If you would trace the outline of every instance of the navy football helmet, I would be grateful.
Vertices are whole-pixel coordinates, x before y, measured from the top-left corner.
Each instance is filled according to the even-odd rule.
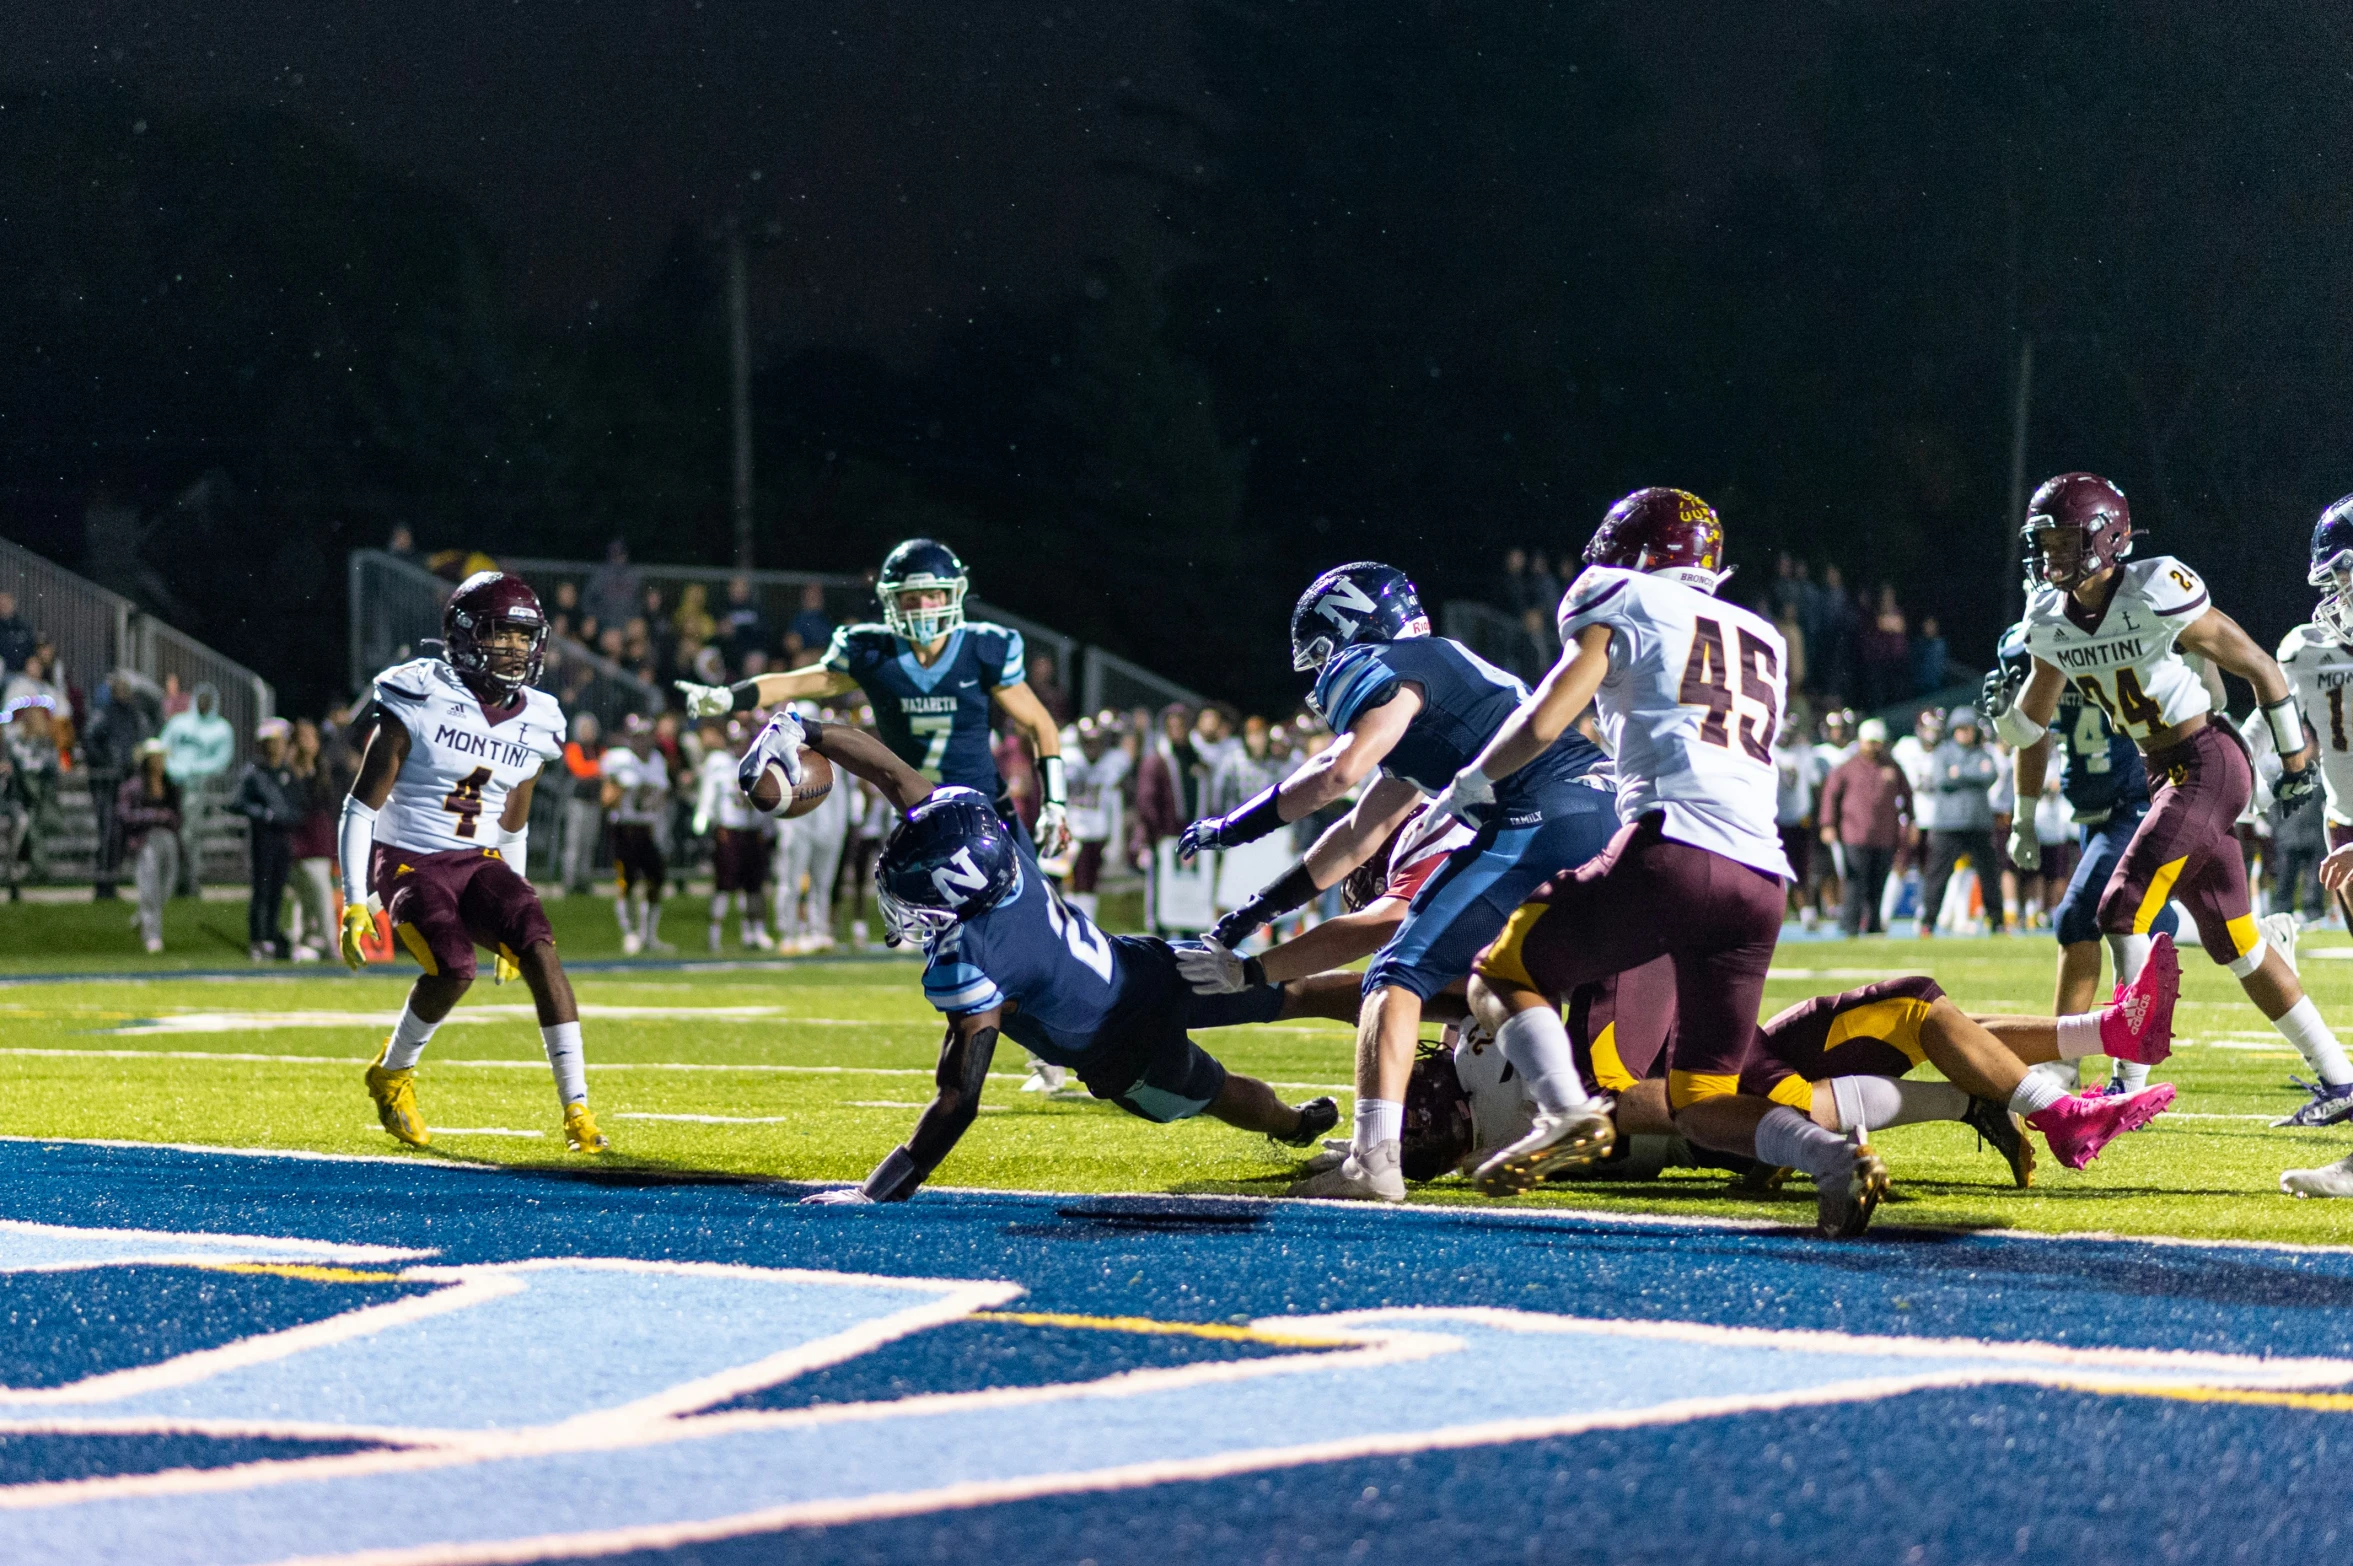
[[[2315,622],[2341,643],[2353,646],[2353,604],[2348,604],[2348,593],[2353,591],[2353,495],[2345,496],[2323,511],[2317,521],[2311,541],[2308,584],[2325,590],[2313,616]]]
[[[965,918],[987,911],[1020,885],[1019,855],[1007,830],[985,795],[971,788],[944,785],[918,803],[885,844],[876,868],[877,894],[889,944],[935,939]]]
[[[1431,626],[1412,581],[1395,568],[1375,562],[1357,562],[1333,568],[1317,578],[1297,602],[1290,626],[1295,671],[1319,670],[1334,655],[1348,646],[1430,636]]]
[[[886,627],[912,643],[929,644],[964,625],[963,603],[969,586],[968,572],[959,557],[945,545],[928,538],[913,538],[900,543],[886,556],[876,584]],[[901,602],[904,595],[935,589],[946,593],[946,604],[932,607],[914,607]]]

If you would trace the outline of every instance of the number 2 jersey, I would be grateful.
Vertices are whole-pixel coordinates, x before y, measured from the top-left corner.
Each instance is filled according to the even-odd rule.
[[[909,642],[880,624],[860,624],[838,628],[822,659],[824,667],[855,678],[871,704],[877,736],[904,762],[932,783],[972,787],[994,801],[1002,791],[991,744],[992,693],[1026,680],[1024,641],[1017,631],[985,622],[967,622],[951,633],[939,657],[927,667],[918,661]]]
[[[1025,865],[1018,887],[989,909],[964,920],[927,945],[923,986],[927,999],[951,1018],[1006,1006],[1001,1032],[1037,1054],[1057,1064],[1074,1065],[1095,1049],[1130,980],[1128,946],[1142,944],[1134,937],[1107,937],[1078,911],[1067,907],[1047,890],[1043,877]]]
[[[2030,597],[2024,621],[2026,649],[2036,660],[2057,670],[2084,696],[2095,702],[2115,727],[2138,742],[2210,711],[2213,700],[2198,673],[2174,648],[2180,633],[2211,606],[2207,588],[2195,573],[2171,556],[2125,562],[2113,578],[2106,607],[2093,612],[2056,587],[2039,586]]]
[[[567,722],[554,696],[528,687],[505,717],[494,721],[455,670],[442,659],[424,658],[393,666],[376,676],[372,698],[379,709],[399,721],[410,737],[410,749],[375,825],[373,841],[421,855],[497,845],[503,836],[498,825],[511,792],[561,757]]]
[[[1786,645],[1772,625],[1751,611],[1666,577],[1623,568],[1594,565],[1582,572],[1563,597],[1558,624],[1564,646],[1595,625],[1611,630],[1611,665],[1596,694],[1595,707],[1616,767],[1619,819],[1629,823],[1660,810],[1665,837],[1720,854],[1784,881],[1793,877],[1778,830],[1779,775],[1772,749],[1786,699]]]
[[[2291,629],[2278,648],[2278,658],[2307,726],[2317,741],[2326,801],[2326,820],[2340,826],[2353,825],[2353,742],[2353,689],[2353,651],[2315,623]]]

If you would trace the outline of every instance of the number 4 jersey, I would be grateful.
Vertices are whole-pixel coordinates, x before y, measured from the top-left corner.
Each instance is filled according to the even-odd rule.
[[[410,736],[410,750],[376,823],[374,841],[421,855],[498,845],[498,823],[511,791],[537,775],[544,765],[561,757],[567,721],[553,696],[526,687],[520,703],[495,723],[449,663],[430,657],[398,665],[381,672],[374,684],[375,705],[402,724]]]
[[[1591,565],[1571,584],[1558,613],[1562,642],[1571,644],[1588,626],[1605,625],[1611,630],[1610,668],[1594,700],[1599,720],[1614,756],[1621,822],[1663,810],[1665,837],[1717,853],[1784,880],[1792,876],[1777,830],[1779,778],[1772,750],[1785,700],[1786,647],[1780,634],[1759,615],[1671,579],[1622,568]]]
[[[2210,711],[2211,697],[2201,676],[2174,649],[2179,633],[2208,610],[2210,599],[2202,579],[2173,557],[2159,556],[2125,563],[2113,579],[2106,608],[2091,612],[2067,593],[2046,584],[2031,594],[2024,622],[2026,648],[2037,661],[2054,668],[2103,711],[2117,729],[2144,743],[2158,730],[2171,728]]]
[[[2353,651],[2314,623],[2292,629],[2280,644],[2277,655],[2307,725],[2317,739],[2325,792],[2327,821],[2340,826],[2353,825],[2353,740],[2348,737],[2353,718],[2346,710],[2353,702]]]

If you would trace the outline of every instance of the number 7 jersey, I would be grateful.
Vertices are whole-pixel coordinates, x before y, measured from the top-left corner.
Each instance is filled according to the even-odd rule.
[[[2209,711],[2213,701],[2202,678],[2174,648],[2180,633],[2211,606],[2207,589],[2197,574],[2170,555],[2126,562],[2117,573],[2107,606],[2095,616],[2061,589],[2042,585],[2031,595],[2024,620],[2026,649],[2038,662],[2051,666],[2105,713],[2113,725],[2139,742]]]
[[[445,661],[426,657],[388,668],[375,679],[373,697],[377,707],[400,722],[410,736],[410,749],[375,825],[374,841],[418,854],[496,847],[502,839],[499,822],[510,793],[561,756],[567,722],[555,698],[537,689],[524,688],[520,705],[502,721],[493,722],[474,693]]]
[[[1793,877],[1777,831],[1779,777],[1772,751],[1786,697],[1786,645],[1771,623],[1746,609],[1662,576],[1596,564],[1579,575],[1562,600],[1558,622],[1564,646],[1590,626],[1605,625],[1611,630],[1610,667],[1594,698],[1597,715],[1614,757],[1619,818],[1628,823],[1663,810],[1665,837],[1717,853],[1784,880]]]

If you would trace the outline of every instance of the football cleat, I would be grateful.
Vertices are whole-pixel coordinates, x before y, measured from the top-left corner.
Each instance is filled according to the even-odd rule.
[[[2164,1061],[2170,1053],[2171,1025],[2180,982],[2179,957],[2171,937],[2161,932],[2155,935],[2141,972],[2130,985],[2118,985],[2112,1003],[2100,1010],[2098,1027],[2102,1051],[2114,1060],[2153,1065]]]
[[[1300,1166],[1300,1174],[1304,1176],[1320,1174],[1339,1167],[1346,1159],[1352,1147],[1351,1140],[1344,1138],[1325,1139],[1321,1150]]]
[[[2311,1169],[2294,1169],[2285,1171],[2278,1177],[2282,1192],[2301,1198],[2306,1197],[2340,1198],[2353,1197],[2353,1155],[2327,1165]]]
[[[1061,1092],[1069,1080],[1068,1068],[1032,1056],[1028,1075],[1020,1087],[1020,1092],[1053,1094]]]
[[[610,1150],[609,1141],[597,1126],[585,1101],[566,1105],[564,1113],[564,1133],[569,1150],[576,1153],[601,1154]]]
[[[1352,1150],[1336,1166],[1295,1182],[1287,1193],[1295,1197],[1402,1202],[1406,1194],[1402,1172],[1400,1142],[1391,1139],[1377,1144],[1360,1154]]]
[[[2353,1116],[2353,1083],[2332,1086],[2325,1083],[2298,1083],[2310,1089],[2312,1097],[2295,1112],[2272,1122],[2273,1127],[2317,1128],[2336,1124]]]
[[[1557,1116],[1538,1111],[1530,1132],[1481,1163],[1473,1177],[1481,1192],[1491,1197],[1516,1196],[1536,1187],[1554,1172],[1589,1165],[1609,1154],[1616,1135],[1609,1113],[1588,1103]]]
[[[1817,1176],[1817,1234],[1824,1239],[1858,1238],[1865,1230],[1877,1207],[1889,1195],[1890,1181],[1886,1165],[1867,1142],[1855,1141],[1851,1147],[1852,1158],[1845,1172]]]
[[[640,954],[642,944],[639,937],[633,932],[625,931],[622,936],[621,942],[624,955],[633,956]]]
[[[2088,1094],[2065,1098],[2027,1118],[2026,1123],[2043,1135],[2052,1153],[2065,1168],[2081,1170],[2118,1136],[2142,1128],[2172,1104],[2176,1091],[2172,1084],[2159,1082],[2136,1093],[2115,1096]]]
[[[1989,1144],[2008,1162],[2016,1188],[2023,1189],[2031,1187],[2036,1159],[2031,1142],[2023,1135],[2021,1122],[2005,1104],[1986,1098],[1972,1097],[1962,1119],[1964,1124],[1977,1132],[1982,1143]]]
[[[381,1063],[386,1057],[391,1041],[388,1037],[374,1064],[367,1068],[365,1075],[366,1086],[377,1107],[380,1121],[386,1131],[408,1145],[423,1147],[430,1144],[430,1134],[417,1107],[413,1087],[415,1069],[385,1070]]]
[[[1336,1100],[1329,1096],[1321,1096],[1298,1106],[1299,1125],[1291,1136],[1269,1138],[1281,1145],[1303,1149],[1332,1130],[1338,1124],[1339,1114]]]
[[[2257,920],[2258,931],[2269,945],[2278,951],[2293,973],[2299,971],[2296,955],[2296,947],[2300,931],[2300,925],[2294,913],[2285,911],[2263,916]]]

